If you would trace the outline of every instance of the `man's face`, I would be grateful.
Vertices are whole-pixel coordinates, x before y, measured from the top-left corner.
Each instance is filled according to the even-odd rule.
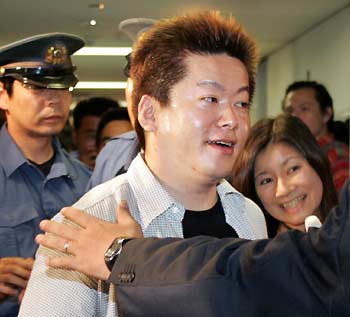
[[[133,129],[131,124],[130,121],[126,120],[112,120],[102,129],[100,137],[100,145],[98,151],[100,151],[103,147],[112,137],[120,135]]]
[[[317,138],[327,133],[327,123],[330,118],[331,114],[331,108],[325,113],[322,112],[319,104],[315,97],[315,93],[314,89],[310,88],[302,88],[289,92],[287,95],[284,102],[284,110],[292,115],[297,117],[303,121],[309,128],[314,136]]]
[[[176,170],[190,176],[201,178],[214,183],[226,176],[231,172],[234,161],[244,145],[249,129],[249,98],[248,75],[245,67],[240,61],[225,54],[203,55],[191,54],[185,58],[187,68],[186,77],[172,87],[168,105],[158,108],[155,113],[157,125],[156,137],[158,141],[156,150],[163,162],[171,162]]]
[[[71,101],[71,95],[68,89],[37,89],[34,87],[23,86],[21,82],[14,80],[12,94],[10,97],[4,89],[0,94],[0,107],[5,110],[7,119],[9,132],[14,138],[26,135],[33,137],[46,137],[55,135],[61,132],[67,120],[69,112],[69,108]]]
[[[97,116],[87,115],[82,118],[80,126],[75,132],[75,140],[79,156],[79,160],[87,165],[92,168],[94,168],[97,154],[96,141],[96,133],[98,124],[101,118]]]

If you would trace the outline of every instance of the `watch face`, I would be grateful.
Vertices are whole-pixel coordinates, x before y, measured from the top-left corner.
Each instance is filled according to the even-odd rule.
[[[112,269],[113,265],[121,251],[122,250],[123,242],[129,240],[129,238],[119,237],[114,240],[108,249],[105,253],[105,258],[104,256],[105,262],[106,264],[110,271]]]

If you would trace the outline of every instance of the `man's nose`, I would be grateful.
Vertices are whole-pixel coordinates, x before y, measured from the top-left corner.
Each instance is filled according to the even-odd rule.
[[[223,105],[222,112],[221,110],[219,121],[218,123],[220,127],[222,127],[230,129],[235,129],[238,124],[238,120],[236,110],[235,112],[235,108],[228,104],[224,104],[226,105]]]

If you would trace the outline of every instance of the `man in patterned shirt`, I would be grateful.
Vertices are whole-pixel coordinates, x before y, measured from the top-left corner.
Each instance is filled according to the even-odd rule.
[[[244,145],[249,129],[249,106],[254,93],[257,56],[255,43],[232,17],[227,19],[214,12],[205,12],[166,20],[157,23],[143,35],[133,49],[131,68],[131,76],[134,85],[132,99],[133,112],[137,119],[135,128],[143,150],[132,162],[126,174],[120,175],[107,182],[95,187],[76,203],[75,207],[106,221],[115,222],[117,205],[122,200],[127,200],[132,216],[140,223],[144,236],[171,237],[189,237],[197,235],[206,235],[218,237],[239,237],[247,239],[259,239],[267,236],[265,222],[262,212],[254,203],[237,192],[224,178],[231,172],[234,161]],[[38,252],[29,284],[21,307],[20,316],[91,316],[117,316],[117,309],[114,286],[71,270],[47,268],[46,259],[52,255],[67,256],[70,247],[66,244],[65,253],[41,247]],[[70,223],[60,214],[54,219],[59,222]]]
[[[299,81],[293,83],[287,87],[283,104],[283,111],[296,116],[302,120],[309,128],[328,157],[332,169],[333,179],[336,189],[339,192],[349,175],[349,148],[347,144],[336,139],[333,133],[333,102],[331,97],[326,88],[321,84],[315,81]]]

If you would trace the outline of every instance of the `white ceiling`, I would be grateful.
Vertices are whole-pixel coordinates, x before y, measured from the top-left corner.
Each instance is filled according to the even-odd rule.
[[[118,31],[118,25],[123,19],[143,17],[157,19],[165,18],[199,9],[215,9],[220,11],[224,14],[233,14],[257,40],[261,52],[261,56],[264,57],[320,23],[349,4],[350,0],[128,0],[123,2],[118,0],[104,0],[105,10],[99,10],[89,6],[100,2],[92,0],[61,0],[57,1],[47,0],[0,0],[0,45],[4,45],[16,40],[39,33],[56,32],[64,32],[76,34],[84,38],[89,46],[131,46],[131,40],[124,34]],[[74,62],[78,68],[78,75],[81,81],[125,81],[122,70],[126,60],[122,57],[98,57],[76,56]],[[124,92],[120,90],[104,91],[90,91],[76,90],[75,95],[78,99],[90,96],[103,95],[122,100]],[[88,22],[93,17],[97,22],[96,27],[91,27]]]

